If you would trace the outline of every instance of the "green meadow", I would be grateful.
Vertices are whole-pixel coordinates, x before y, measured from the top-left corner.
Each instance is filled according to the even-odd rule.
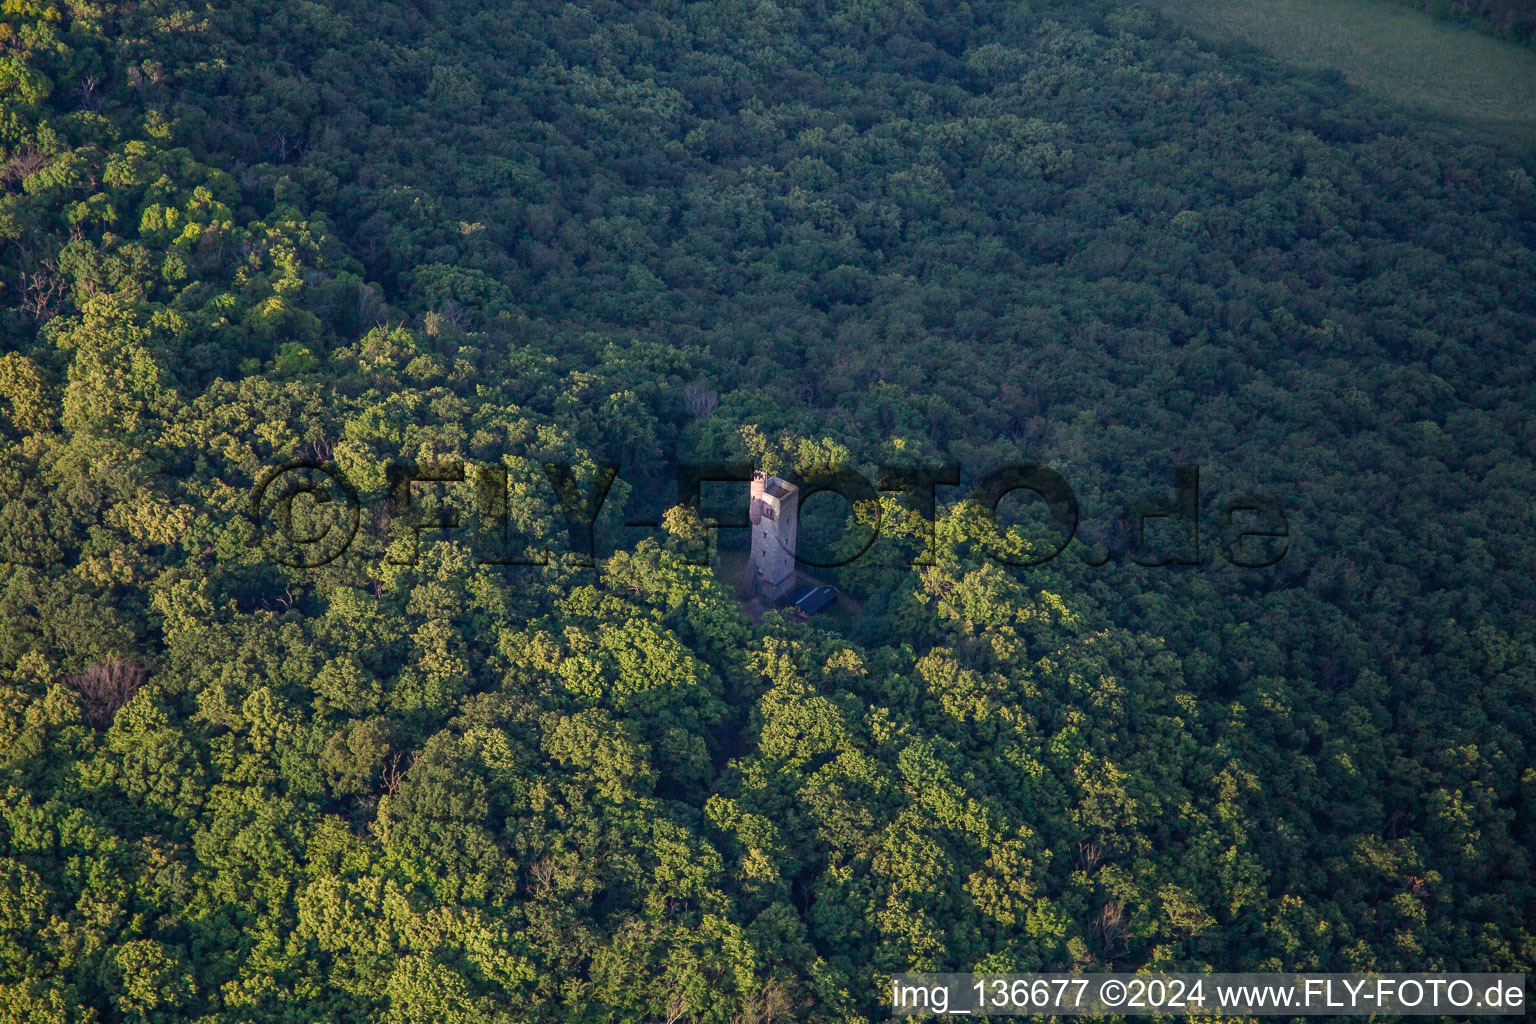
[[[1536,141],[1536,51],[1432,19],[1413,10],[1370,0],[1162,0],[1158,5],[1169,16],[1208,40],[1254,45],[1289,63],[1339,69],[1353,85],[1406,106]]]

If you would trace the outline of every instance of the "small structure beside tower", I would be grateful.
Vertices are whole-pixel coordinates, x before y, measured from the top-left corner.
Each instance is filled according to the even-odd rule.
[[[753,476],[750,494],[751,543],[747,585],[751,596],[769,606],[778,605],[796,590],[795,556],[799,493],[796,485],[758,470]]]

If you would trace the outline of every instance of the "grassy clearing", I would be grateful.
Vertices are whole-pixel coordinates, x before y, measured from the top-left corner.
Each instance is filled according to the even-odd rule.
[[[1158,8],[1193,31],[1218,41],[1247,43],[1264,49],[1279,59],[1340,70],[1352,84],[1377,95],[1423,111],[1481,125],[1536,141],[1536,51],[1433,20],[1413,10],[1372,0],[1157,0]]]

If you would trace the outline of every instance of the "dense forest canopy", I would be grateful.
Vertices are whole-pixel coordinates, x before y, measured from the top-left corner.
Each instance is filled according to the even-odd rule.
[[[869,1021],[884,1017],[882,979],[901,970],[1529,970],[1536,953],[1536,676],[1536,348],[1536,157],[1517,143],[1410,117],[1351,91],[1338,76],[1206,48],[1147,8],[1112,2],[447,3],[442,0],[268,0],[212,4],[7,0],[0,14],[0,491],[0,1024],[51,1022]],[[881,496],[880,538],[863,557],[824,573],[858,609],[818,619],[745,615],[724,552],[699,566],[700,513],[675,505],[675,463],[737,461],[772,469],[958,465],[962,485],[942,490],[931,565],[908,564],[929,531],[899,494]],[[282,565],[249,518],[252,491],[271,469],[304,459],[345,476],[359,495],[361,525],[348,551],[317,569]],[[1069,481],[1083,512],[1077,541],[1045,565],[1010,569],[985,555],[1054,545],[1036,504],[1007,498],[1000,533],[971,489],[994,469],[1043,463]],[[1172,497],[1177,466],[1200,468],[1200,564],[1137,565],[1136,503]],[[1217,554],[1229,500],[1248,493],[1280,503],[1290,527],[1279,563],[1245,570]],[[616,466],[592,566],[565,554],[567,522],[547,464],[582,489]],[[556,555],[539,566],[486,565],[472,529],[488,477],[517,536]],[[415,485],[415,512],[389,503],[391,465],[465,465],[465,481]],[[463,527],[415,534],[410,523],[457,513]]]

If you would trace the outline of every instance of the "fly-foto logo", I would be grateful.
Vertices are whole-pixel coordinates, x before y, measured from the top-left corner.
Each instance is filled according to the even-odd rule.
[[[460,460],[427,464],[401,461],[387,466],[383,510],[386,521],[404,525],[406,544],[386,557],[395,564],[413,564],[420,556],[422,534],[468,531],[481,565],[543,565],[551,553],[512,529],[508,468],[495,464],[470,466]],[[247,514],[259,541],[280,565],[316,569],[335,561],[353,546],[362,523],[364,505],[358,489],[334,462],[298,459],[267,470],[253,488]],[[829,560],[817,560],[802,552],[789,552],[798,564],[821,569],[846,565],[867,553],[881,533],[881,495],[895,495],[921,520],[925,535],[911,565],[934,565],[939,488],[962,486],[959,466],[882,466],[873,482],[850,466],[834,466],[781,474],[798,492],[796,518],[812,496],[827,490],[866,514],[858,517],[861,533]],[[1000,502],[1018,491],[1034,495],[1043,502],[1053,538],[1022,553],[997,530],[977,542],[985,557],[999,564],[1017,567],[1041,565],[1067,552],[1080,526],[1080,505],[1065,477],[1048,467],[1024,462],[995,469],[975,482],[966,498],[995,528]],[[1135,502],[1120,521],[1126,536],[1121,554],[1133,564],[1148,567],[1201,564],[1200,467],[1179,465],[1173,472],[1173,494]],[[688,560],[703,565],[715,531],[751,529],[752,506],[747,486],[758,471],[748,462],[678,463],[675,472],[677,505],[700,511],[706,533],[705,552]],[[1241,493],[1216,504],[1214,549],[1233,567],[1260,569],[1276,565],[1289,550],[1289,525],[1282,505],[1268,498]],[[596,526],[620,467],[595,466],[582,483],[573,464],[541,463],[542,476],[568,532],[567,556],[586,566],[594,563]],[[425,512],[417,499],[417,484],[472,486],[472,522],[450,507]],[[701,495],[705,484],[742,484],[739,508],[701,509]],[[1079,545],[1077,557],[1090,566],[1105,565],[1116,554],[1100,545]],[[1147,529],[1155,520],[1175,543],[1150,544]],[[660,530],[661,516],[625,522],[631,528]]]

